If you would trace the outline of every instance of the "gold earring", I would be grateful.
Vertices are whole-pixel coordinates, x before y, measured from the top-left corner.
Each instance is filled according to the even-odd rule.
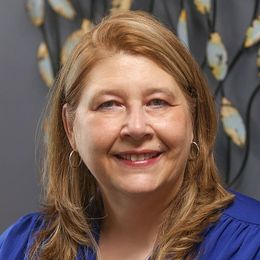
[[[69,164],[71,168],[75,168],[74,169],[79,167],[82,161],[82,160],[77,151],[73,150],[72,150],[69,155]]]
[[[194,160],[198,158],[200,154],[200,149],[198,144],[196,143],[198,142],[192,141],[191,144],[190,152],[190,156],[189,160]]]

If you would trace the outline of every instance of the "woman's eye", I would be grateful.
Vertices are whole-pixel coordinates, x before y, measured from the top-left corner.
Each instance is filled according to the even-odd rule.
[[[107,101],[98,106],[98,110],[108,110],[116,108],[118,108],[122,107],[122,103],[121,105],[119,102],[111,100],[112,101]]]
[[[168,105],[169,104],[165,101],[161,99],[154,99],[150,101],[149,101],[147,105],[147,106],[156,108],[160,108]]]

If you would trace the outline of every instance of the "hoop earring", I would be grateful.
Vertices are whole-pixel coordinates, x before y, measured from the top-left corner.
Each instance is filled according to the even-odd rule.
[[[191,144],[191,149],[190,156],[189,160],[194,160],[198,158],[200,154],[200,149],[198,144],[196,143],[198,142],[192,141]],[[192,148],[193,147],[195,148]]]
[[[70,167],[74,169],[79,167],[81,164],[82,160],[78,153],[74,150],[72,150],[69,155],[69,163]],[[77,159],[76,157],[77,155]]]

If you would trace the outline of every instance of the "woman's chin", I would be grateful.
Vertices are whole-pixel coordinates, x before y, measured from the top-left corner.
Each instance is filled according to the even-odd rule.
[[[116,189],[124,194],[133,195],[143,195],[155,193],[162,188],[163,185],[161,183],[161,185],[155,181],[153,180],[149,180],[145,179],[137,178],[133,181],[129,181],[122,183],[119,185],[117,185]]]

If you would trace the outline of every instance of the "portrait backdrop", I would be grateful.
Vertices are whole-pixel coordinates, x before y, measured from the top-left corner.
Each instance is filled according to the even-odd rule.
[[[220,0],[210,1],[214,10],[208,17],[196,10],[194,3],[199,1],[174,1],[170,0],[154,1],[140,1],[131,2],[131,9],[140,9],[151,12],[162,22],[174,31],[185,25],[182,21],[187,21],[188,35],[182,35],[183,40],[188,37],[190,50],[201,65],[208,79],[210,87],[216,95],[216,102],[220,110],[223,91],[225,95],[239,113],[244,124],[248,126],[249,146],[247,150],[245,145],[240,146],[235,144],[224,132],[223,125],[220,120],[218,141],[216,147],[216,157],[223,179],[227,182],[232,182],[243,165],[244,157],[246,161],[240,177],[232,188],[260,200],[259,177],[260,155],[260,124],[258,112],[260,104],[259,100],[260,95],[256,88],[259,84],[259,79],[256,62],[259,43],[243,52],[240,45],[244,43],[245,34],[253,16],[257,17],[259,13],[259,0],[253,0]],[[1,37],[0,52],[0,111],[1,115],[0,130],[1,145],[0,154],[1,175],[0,188],[0,232],[22,215],[32,211],[37,211],[40,199],[39,170],[35,154],[36,144],[36,131],[41,113],[47,100],[48,88],[42,80],[38,70],[37,52],[43,39],[42,31],[33,27],[25,9],[26,1],[10,0],[12,1],[0,1],[0,33]],[[222,64],[232,65],[232,70],[223,84],[219,84],[207,63],[205,52],[209,40],[217,41],[215,30],[219,35],[227,53],[227,57],[223,55],[219,57]],[[74,31],[80,28],[79,16],[73,22],[60,16],[49,16],[52,10],[48,9],[46,33],[53,33],[52,22],[62,28],[61,44]],[[97,21],[105,14],[104,1],[75,1],[71,3],[83,2],[81,16]],[[230,104],[226,102],[226,114],[231,115],[235,113],[233,109],[229,110]],[[95,6],[90,9],[91,2],[95,2]],[[53,45],[55,38],[49,36]],[[183,29],[179,29],[179,34],[183,34]],[[184,7],[186,14],[181,13]]]

